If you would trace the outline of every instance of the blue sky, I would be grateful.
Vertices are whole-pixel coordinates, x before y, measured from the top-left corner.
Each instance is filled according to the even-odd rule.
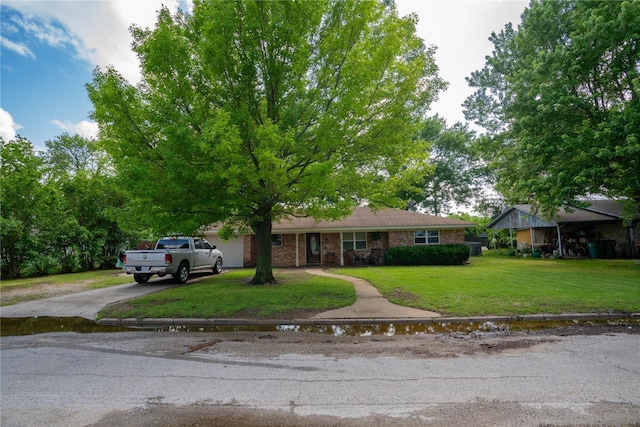
[[[0,134],[6,141],[18,135],[25,137],[42,151],[46,142],[65,132],[90,137],[97,137],[97,126],[88,118],[92,108],[84,85],[91,81],[92,69],[113,64],[132,84],[138,81],[138,63],[130,48],[131,41],[128,29],[133,22],[142,27],[152,27],[158,10],[163,3],[174,10],[178,7],[189,10],[189,3],[183,0],[79,0],[75,1],[63,0],[19,1],[3,0],[0,6],[1,35],[0,68]],[[499,32],[507,22],[520,23],[520,15],[529,2],[520,0],[396,0],[400,15],[416,12],[419,18],[418,33],[427,43],[438,46],[436,61],[440,68],[440,75],[451,84],[432,107],[431,112],[447,119],[450,124],[464,120],[461,104],[471,92],[464,79],[473,71],[483,66],[485,56],[490,54],[493,46],[487,39],[493,31]]]
[[[2,50],[2,63],[1,98],[2,108],[8,111],[22,128],[17,131],[38,144],[64,131],[76,133],[75,127],[87,120],[87,115],[91,107],[83,82],[89,81],[91,74],[91,64],[77,57],[74,46],[67,44],[61,44],[55,47],[47,44],[25,31],[15,34],[11,34],[3,29],[3,37],[12,37],[14,41],[24,47],[20,50],[6,49],[4,44]],[[1,19],[4,27],[16,17],[16,13],[3,6]]]

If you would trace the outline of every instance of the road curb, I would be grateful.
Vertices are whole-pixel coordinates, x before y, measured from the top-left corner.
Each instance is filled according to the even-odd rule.
[[[205,326],[234,326],[253,325],[257,326],[290,325],[318,325],[363,324],[435,324],[458,323],[470,323],[474,324],[493,323],[537,322],[550,321],[572,321],[640,319],[640,313],[622,314],[618,313],[590,314],[549,314],[514,316],[453,317],[423,318],[343,318],[321,319],[251,319],[207,318],[146,318],[142,319],[130,318],[102,318],[95,322],[100,325],[139,326],[158,327]]]

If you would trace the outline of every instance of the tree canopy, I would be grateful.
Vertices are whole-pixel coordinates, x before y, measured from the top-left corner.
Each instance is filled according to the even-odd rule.
[[[113,267],[119,252],[125,249],[134,238],[119,227],[113,215],[116,210],[126,204],[126,199],[119,189],[114,177],[106,173],[99,165],[103,163],[104,154],[96,149],[94,141],[77,136],[63,135],[46,142],[47,150],[38,154],[31,143],[22,136],[6,142],[0,138],[0,152],[2,160],[0,167],[0,230],[2,239],[0,265],[2,277],[7,279],[53,273],[64,273]]]
[[[483,190],[488,184],[489,174],[485,166],[474,149],[475,133],[469,129],[467,125],[457,123],[449,127],[444,119],[437,116],[425,119],[419,137],[430,144],[429,151],[430,163],[433,169],[423,179],[420,191],[412,194],[404,194],[403,198],[412,200],[414,207],[434,215],[440,215],[450,213],[454,207],[471,207],[478,204],[484,197]]]
[[[639,212],[640,199],[640,1],[533,0],[522,16],[522,22],[516,31],[510,23],[498,34],[490,35],[496,49],[487,57],[485,67],[473,73],[467,82],[476,90],[465,102],[465,116],[488,131],[481,140],[484,156],[491,161],[498,177],[498,188],[510,202],[529,202],[551,217],[563,205],[580,206],[580,199],[586,196],[602,195],[627,201],[627,213]]]
[[[191,233],[221,220],[230,229],[250,228],[258,237],[258,262],[253,283],[274,282],[271,263],[271,222],[290,215],[329,219],[344,216],[357,204],[383,205],[397,203],[398,188],[419,182],[427,154],[424,144],[412,137],[419,131],[420,119],[445,84],[437,75],[433,47],[427,47],[415,34],[416,16],[398,17],[394,2],[325,0],[309,2],[195,1],[192,14],[161,9],[154,29],[132,27],[133,47],[140,60],[142,81],[134,87],[113,68],[97,70],[88,88],[103,145],[113,158],[123,185],[135,198],[138,211],[157,232]]]

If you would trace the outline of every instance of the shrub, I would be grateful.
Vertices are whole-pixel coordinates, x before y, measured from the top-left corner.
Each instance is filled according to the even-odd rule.
[[[469,259],[470,253],[469,247],[463,244],[454,244],[452,245],[416,246],[394,247],[389,248],[386,257],[387,264],[394,265],[460,265],[465,263]]]

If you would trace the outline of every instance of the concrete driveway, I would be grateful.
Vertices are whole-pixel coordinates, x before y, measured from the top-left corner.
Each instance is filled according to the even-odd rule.
[[[9,306],[0,307],[0,317],[29,317],[42,316],[65,317],[81,317],[93,320],[97,317],[98,312],[108,305],[117,302],[123,301],[177,286],[170,278],[158,278],[146,284],[131,283],[65,295],[58,297],[16,304]]]

